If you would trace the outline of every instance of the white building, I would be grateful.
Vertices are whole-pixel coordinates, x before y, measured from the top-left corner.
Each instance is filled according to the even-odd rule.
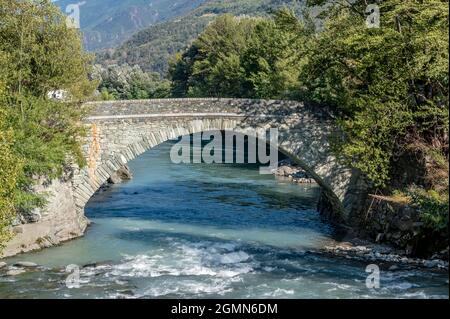
[[[68,92],[64,90],[53,90],[55,91],[50,91],[47,93],[47,97],[50,99],[59,100],[63,100],[67,99],[68,95]]]

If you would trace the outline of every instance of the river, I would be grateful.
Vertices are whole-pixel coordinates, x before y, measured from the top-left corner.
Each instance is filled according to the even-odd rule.
[[[401,268],[395,271],[381,269],[380,289],[367,289],[366,284],[366,263],[313,253],[336,238],[336,231],[322,220],[315,208],[320,190],[316,185],[299,186],[286,181],[281,181],[270,175],[260,175],[256,165],[203,164],[172,164],[169,158],[169,151],[173,142],[167,142],[151,150],[129,164],[135,176],[132,180],[96,194],[87,205],[86,214],[92,223],[84,237],[57,247],[8,259],[8,263],[26,260],[42,265],[39,269],[14,276],[0,276],[0,298],[448,298],[448,274],[444,272]],[[66,281],[69,273],[78,285]],[[72,265],[68,274],[65,268]]]

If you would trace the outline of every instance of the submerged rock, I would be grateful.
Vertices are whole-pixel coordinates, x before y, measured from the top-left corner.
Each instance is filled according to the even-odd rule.
[[[31,268],[38,267],[38,265],[36,263],[24,261],[22,262],[18,262],[13,265],[16,267],[20,267]]]
[[[16,268],[18,269],[11,269],[6,272],[6,275],[9,276],[16,276],[26,272],[26,270],[21,268]]]
[[[7,263],[5,262],[0,262],[0,269],[1,269],[7,266]]]

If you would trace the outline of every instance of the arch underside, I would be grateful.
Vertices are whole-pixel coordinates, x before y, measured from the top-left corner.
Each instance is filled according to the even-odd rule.
[[[99,188],[108,180],[111,175],[124,165],[154,147],[165,142],[185,135],[216,130],[231,131],[249,135],[249,131],[254,132],[254,128],[247,125],[241,118],[231,117],[221,117],[219,118],[183,118],[158,121],[154,119],[135,120],[105,120],[89,123],[91,133],[86,144],[83,149],[89,166],[78,171],[73,179],[74,197],[77,209],[82,213],[86,204]],[[316,129],[312,131],[303,125],[299,130],[279,128],[279,150],[299,164],[306,172],[318,182],[336,213],[341,214],[344,209],[343,204],[347,187],[350,181],[350,172],[338,164],[333,157],[327,154],[324,138],[325,132]]]

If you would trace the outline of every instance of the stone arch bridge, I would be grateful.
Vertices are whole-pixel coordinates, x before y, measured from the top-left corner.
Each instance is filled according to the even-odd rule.
[[[321,212],[326,212],[338,221],[350,222],[364,198],[364,188],[358,173],[342,166],[330,152],[330,137],[339,133],[333,125],[333,119],[323,110],[310,108],[299,102],[234,99],[163,99],[157,100],[98,102],[87,103],[85,107],[89,108],[89,115],[84,121],[87,131],[87,135],[83,142],[83,152],[87,162],[87,166],[81,169],[74,167],[62,178],[40,183],[34,191],[47,193],[48,202],[46,207],[13,224],[12,230],[15,235],[7,245],[1,257],[51,246],[83,235],[88,222],[84,214],[84,206],[104,182],[116,171],[125,164],[151,148],[165,141],[193,133],[214,130],[228,130],[245,133],[248,128],[278,128],[279,136],[279,150],[293,159],[315,179],[322,188],[322,195],[319,203]]]
[[[345,220],[357,205],[358,193],[356,185],[359,179],[357,173],[341,165],[330,152],[330,137],[338,133],[331,118],[325,110],[312,109],[299,102],[238,99],[207,98],[205,99],[163,99],[128,101],[91,102],[84,105],[89,107],[90,111],[85,123],[88,134],[82,149],[87,161],[87,167],[76,171],[72,182],[75,205],[80,214],[84,215],[84,206],[104,182],[122,166],[158,144],[181,136],[204,131],[219,130],[228,130],[245,133],[249,128],[277,128],[279,132],[279,150],[297,162],[322,188],[321,206],[336,219]]]

